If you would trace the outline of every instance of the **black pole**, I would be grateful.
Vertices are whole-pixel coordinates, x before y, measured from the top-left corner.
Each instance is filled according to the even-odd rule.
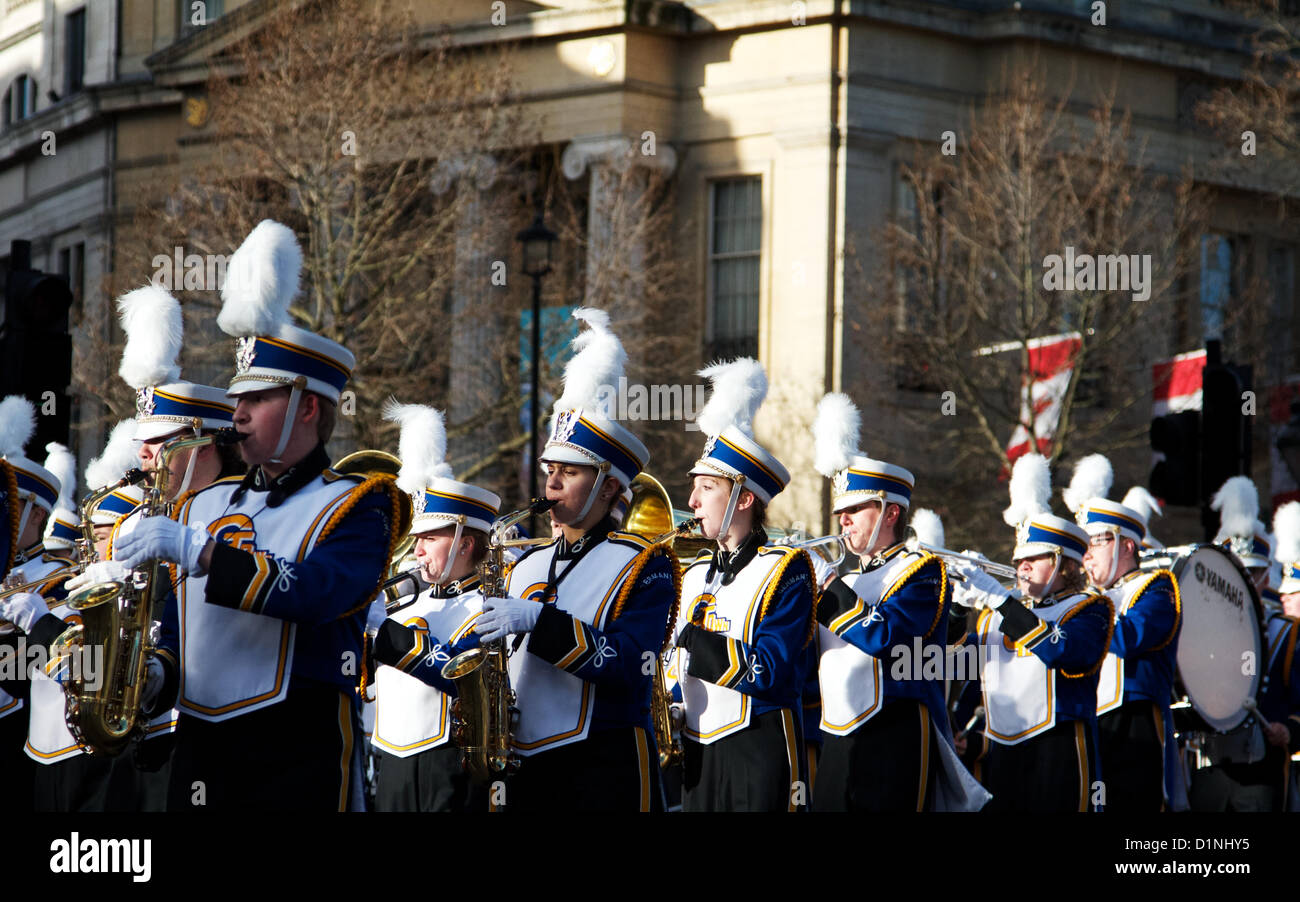
[[[537,481],[539,469],[539,463],[536,457],[538,446],[540,417],[539,412],[540,396],[539,381],[541,274],[533,274],[531,385],[530,423],[531,429],[531,450],[529,456],[530,467],[529,474],[529,503],[538,497]],[[530,515],[529,524],[530,536],[534,537],[538,535],[535,515]]]

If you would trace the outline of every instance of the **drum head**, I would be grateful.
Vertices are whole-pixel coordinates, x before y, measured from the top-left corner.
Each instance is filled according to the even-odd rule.
[[[1222,547],[1206,544],[1181,549],[1171,568],[1177,578],[1181,597],[1182,623],[1177,652],[1178,678],[1196,713],[1212,728],[1223,732],[1235,728],[1247,717],[1244,700],[1255,697],[1264,664],[1259,624],[1259,601],[1254,586],[1236,558]]]

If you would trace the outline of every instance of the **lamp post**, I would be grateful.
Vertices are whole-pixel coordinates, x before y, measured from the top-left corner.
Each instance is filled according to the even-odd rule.
[[[531,354],[530,443],[529,464],[529,501],[538,497],[537,481],[538,471],[536,456],[539,436],[540,378],[540,331],[541,279],[552,271],[552,252],[557,236],[543,224],[543,213],[539,210],[533,223],[516,236],[522,247],[522,272],[533,279]],[[535,517],[529,517],[530,536],[537,536]]]

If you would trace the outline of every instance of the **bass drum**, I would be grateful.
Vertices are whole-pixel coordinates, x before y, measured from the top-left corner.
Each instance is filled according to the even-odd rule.
[[[1178,642],[1175,692],[1189,703],[1201,723],[1192,726],[1212,732],[1227,732],[1239,726],[1250,715],[1243,703],[1256,697],[1265,661],[1260,626],[1262,620],[1260,598],[1242,565],[1230,551],[1210,543],[1162,549],[1142,559],[1142,570],[1169,568],[1177,579],[1181,601],[1182,625]]]

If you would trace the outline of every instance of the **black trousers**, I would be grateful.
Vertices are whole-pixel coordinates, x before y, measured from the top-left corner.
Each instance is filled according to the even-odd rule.
[[[122,757],[112,758],[96,755],[81,754],[50,764],[36,763],[33,782],[35,811],[42,812],[77,813],[84,812],[127,812],[137,810],[131,792],[131,781],[116,765]],[[123,755],[130,756],[129,748]]]
[[[33,812],[34,800],[33,788],[36,764],[24,751],[28,733],[28,708],[25,704],[21,709],[0,719],[0,772],[4,773],[10,791],[5,793],[3,808],[6,814],[24,814]]]
[[[461,765],[461,749],[449,744],[402,758],[378,749],[379,761],[375,803],[375,810],[382,812],[484,812],[489,811],[487,786],[474,786]]]
[[[788,709],[778,709],[755,717],[745,729],[706,745],[683,737],[682,812],[723,811],[762,811],[783,812],[808,810],[811,795],[800,718]]]
[[[127,750],[114,760],[111,778],[124,801],[124,810],[146,812],[166,812],[167,798],[171,767],[171,758],[175,743],[175,732],[160,734],[146,740],[133,741]]]
[[[940,762],[937,741],[927,708],[917,700],[897,700],[888,704],[856,730],[846,736],[825,734],[818,766],[815,805],[817,811],[899,812],[929,810]]]
[[[280,703],[224,721],[214,723],[180,713],[168,795],[168,811],[348,811],[355,778],[359,778],[358,737],[363,735],[351,694],[333,687],[313,686],[290,689],[288,697]]]
[[[1291,764],[1289,753],[1269,744],[1263,760],[1252,764],[1228,763],[1192,771],[1189,793],[1189,807],[1194,811],[1231,812],[1252,812],[1285,811]]]
[[[505,809],[510,812],[549,812],[566,811],[589,812],[646,811],[661,812],[664,808],[654,739],[645,728],[622,727],[591,734],[584,740],[524,758],[518,771],[506,783]]]
[[[1099,751],[1105,768],[1105,807],[1108,812],[1160,811],[1164,808],[1163,785],[1163,728],[1158,707],[1150,700],[1134,700],[1098,718]]]
[[[1014,745],[1006,745],[990,740],[987,754],[982,763],[982,782],[994,796],[983,811],[1040,813],[1093,811],[1093,784],[1098,778],[1098,760],[1091,730],[1084,721],[1063,721],[1050,730]]]

